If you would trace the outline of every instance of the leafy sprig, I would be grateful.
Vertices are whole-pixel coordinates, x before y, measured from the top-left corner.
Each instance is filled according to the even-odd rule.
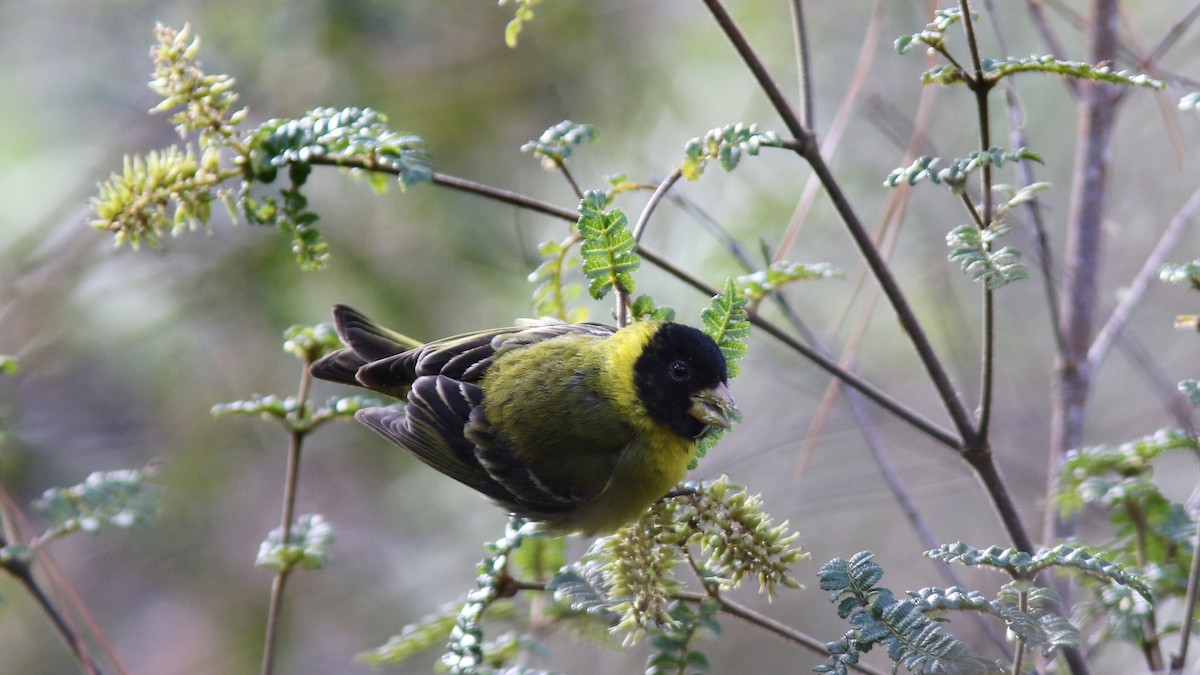
[[[935,184],[943,184],[957,192],[965,188],[965,184],[970,174],[986,165],[1001,168],[1005,162],[1033,161],[1042,163],[1041,156],[1023,147],[1011,151],[994,147],[985,152],[974,151],[965,158],[953,159],[946,168],[936,169],[943,159],[935,156],[920,156],[908,166],[894,169],[884,181],[884,186],[895,187],[902,182],[912,185],[927,180]]]
[[[878,645],[884,646],[893,662],[909,670],[924,673],[979,673],[1000,672],[997,664],[974,655],[967,646],[945,630],[940,623],[925,615],[926,604],[911,599],[897,600],[891,590],[878,585],[884,574],[883,568],[875,562],[873,553],[864,550],[848,560],[837,558],[825,564],[818,573],[821,588],[830,592],[830,600],[837,604],[839,616],[849,621],[851,628],[840,640],[828,645],[830,658],[814,670],[819,673],[847,674],[851,665],[858,663],[861,654]]]
[[[689,180],[699,180],[709,162],[715,159],[724,171],[732,171],[738,166],[743,154],[757,155],[762,146],[779,147],[781,143],[778,134],[772,131],[759,132],[757,125],[737,123],[709,130],[704,136],[691,139],[685,146],[685,157],[679,167],[683,177]]]
[[[570,308],[570,303],[582,295],[583,289],[580,284],[568,282],[566,278],[569,270],[580,264],[580,259],[571,255],[572,248],[583,239],[576,233],[572,233],[567,239],[561,242],[549,240],[539,245],[538,251],[545,258],[528,277],[528,282],[536,284],[532,300],[532,306],[536,315],[553,317],[572,323],[586,321],[589,313],[586,307]]]
[[[1011,229],[1006,223],[998,222],[988,227],[982,229],[974,225],[960,225],[947,234],[946,241],[951,250],[949,259],[960,264],[964,272],[975,282],[982,282],[988,289],[995,290],[1015,281],[1026,279],[1030,276],[1021,258],[1021,252],[1013,246],[1006,246],[992,251],[992,243]]]
[[[383,645],[359,654],[356,659],[365,664],[375,666],[398,664],[411,658],[417,654],[433,647],[445,644],[456,624],[458,614],[461,610],[461,603],[444,606],[435,613],[424,617],[413,623],[405,625],[399,633],[393,636]]]
[[[321,514],[305,514],[297,517],[290,527],[287,543],[283,543],[282,528],[276,528],[270,531],[266,539],[261,543],[255,562],[257,566],[280,571],[288,571],[296,569],[315,570],[323,568],[327,563],[329,558],[328,549],[334,539],[334,528]]]
[[[33,506],[45,513],[52,523],[51,527],[31,542],[31,547],[36,548],[54,539],[79,531],[97,533],[104,525],[127,529],[143,524],[158,514],[162,492],[160,487],[147,482],[153,472],[147,469],[131,469],[91,473],[84,482],[70,487],[47,489]]]
[[[329,164],[367,172],[375,189],[385,189],[393,176],[402,189],[431,179],[432,166],[422,138],[389,129],[383,115],[368,108],[318,108],[296,119],[271,120],[249,132],[240,131],[246,111],[232,109],[237,98],[232,77],[204,74],[197,59],[199,39],[192,39],[189,27],[179,31],[160,26],[155,30],[158,45],[151,51],[156,66],[149,86],[163,98],[152,112],[173,113],[168,119],[184,138],[197,133],[199,152],[190,143],[125,159],[123,170],[104,181],[91,201],[93,227],[113,233],[115,245],[159,245],[164,232],[173,235],[208,226],[215,202],[223,202],[236,222],[239,216],[252,224],[273,225],[290,238],[298,263],[305,269],[322,268],[328,257],[327,247],[315,224],[318,219],[302,190],[314,164]],[[274,195],[255,196],[254,186],[273,183],[282,170],[290,183]]]
[[[520,546],[525,535],[524,531],[525,521],[513,516],[507,525],[504,537],[486,545],[487,553],[476,568],[478,573],[476,588],[469,592],[455,619],[455,624],[450,634],[446,652],[441,659],[441,664],[454,673],[473,673],[484,666],[486,662],[482,622],[484,612],[496,601],[515,592],[511,587],[511,578],[508,573],[509,559],[515,549]]]
[[[759,302],[769,295],[792,283],[804,281],[844,277],[844,271],[828,263],[800,263],[785,261],[771,263],[766,269],[737,277],[734,282],[737,288],[752,302]]]
[[[1150,600],[1151,593],[1143,578],[1122,566],[1096,556],[1085,547],[1061,544],[1049,549],[1044,549],[1033,555],[1015,548],[1004,549],[994,546],[984,549],[978,549],[961,542],[957,542],[926,551],[925,555],[933,559],[976,567],[988,567],[1006,572],[1016,580],[1031,580],[1048,568],[1077,572],[1112,583],[1128,586]]]
[[[1114,71],[1109,65],[1097,65],[1076,61],[1061,60],[1049,55],[1032,55],[1028,57],[1010,57],[1003,59],[981,59],[985,76],[994,81],[1012,74],[1028,72],[1041,72],[1082,79],[1145,87],[1157,90],[1165,89],[1165,83],[1142,73],[1125,70]]]
[[[294,165],[305,166],[319,160],[360,170],[388,172],[374,174],[373,185],[380,189],[387,185],[387,174],[394,174],[398,185],[403,189],[429,180],[433,171],[431,159],[422,137],[389,129],[385,115],[370,108],[348,108],[340,109],[325,107],[315,109],[298,118],[270,120],[260,126],[248,136],[249,151],[245,166],[252,177],[264,183],[273,182],[279,169]]]
[[[537,140],[528,142],[521,146],[521,151],[531,153],[541,159],[544,167],[550,169],[560,167],[572,154],[572,148],[587,142],[595,142],[599,136],[599,130],[591,125],[564,120],[546,129]]]
[[[916,45],[923,44],[931,49],[938,50],[944,49],[945,39],[945,32],[954,24],[962,20],[962,14],[960,8],[955,7],[936,10],[933,20],[921,31],[913,34],[900,37],[894,43],[895,48],[900,55],[905,54]]]

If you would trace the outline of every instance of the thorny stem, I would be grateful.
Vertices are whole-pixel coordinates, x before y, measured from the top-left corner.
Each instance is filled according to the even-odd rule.
[[[305,435],[310,430],[305,423],[309,417],[308,396],[311,380],[307,362],[303,366],[297,399],[296,419],[287,420],[289,431],[289,446],[281,518],[281,546],[285,548],[290,544],[290,531],[294,516],[302,446]],[[270,675],[273,671],[278,641],[280,620],[286,583],[292,570],[291,565],[284,565],[277,572],[272,584],[262,665],[262,675]]]

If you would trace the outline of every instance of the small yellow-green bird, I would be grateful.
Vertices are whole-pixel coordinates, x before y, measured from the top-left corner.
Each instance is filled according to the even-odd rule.
[[[335,324],[347,348],[331,353],[310,366],[315,377],[365,388],[408,401],[403,410],[369,408],[358,411],[356,418],[430,466],[491,498],[511,513],[541,524],[541,528],[556,533],[605,534],[635,519],[682,480],[695,454],[697,440],[714,427],[727,428],[737,409],[728,388],[726,361],[713,339],[697,329],[672,322],[639,322],[620,329],[596,323],[533,322],[527,325],[480,331],[422,343],[385,328],[348,306],[334,307]]]

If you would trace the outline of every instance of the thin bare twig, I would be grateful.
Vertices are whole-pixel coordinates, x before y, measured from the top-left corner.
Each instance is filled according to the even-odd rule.
[[[885,0],[878,0],[865,33],[854,71],[830,126],[820,143],[823,156],[830,157],[834,154],[849,122],[878,50],[878,43],[882,29]],[[814,175],[810,174],[773,258],[773,262],[780,262],[786,258],[794,244],[815,200],[820,184]],[[936,88],[931,87],[922,89],[922,102],[928,92],[936,92]]]
[[[1200,0],[1197,0],[1187,12],[1169,28],[1148,55],[1148,63],[1154,63],[1161,59],[1176,43],[1193,23],[1200,19]]]
[[[649,222],[651,215],[676,182],[682,178],[682,168],[676,167],[657,187],[644,207],[632,231],[632,237],[635,242],[639,242]],[[628,323],[629,303],[629,292],[618,284],[616,288],[616,314],[619,327],[623,327]]]
[[[36,581],[28,564],[19,560],[10,560],[2,565],[3,569],[18,580],[46,615],[77,661],[89,675],[99,675],[100,672],[86,646],[79,635],[73,628]]]
[[[1195,617],[1198,598],[1200,594],[1200,556],[1195,552],[1200,551],[1200,519],[1198,519],[1194,538],[1192,544],[1193,554],[1189,574],[1184,606],[1182,610],[1183,620],[1181,628],[1179,652],[1172,657],[1170,666],[1172,674],[1181,673],[1186,663],[1190,644],[1190,638],[1195,621]]]
[[[808,43],[808,34],[803,11],[803,0],[794,0],[790,3],[797,64],[797,74],[801,101],[802,125],[809,129],[815,129],[815,106],[812,90],[811,60]]]
[[[13,573],[34,596],[35,600],[47,615],[62,639],[73,653],[78,649],[83,649],[83,657],[79,662],[88,674],[101,672],[87,648],[87,643],[72,624],[67,612],[57,609],[60,604],[72,611],[86,626],[89,633],[118,675],[124,675],[128,672],[68,577],[46,547],[36,553],[36,564],[40,565],[50,579],[46,589],[42,589],[34,576],[32,567],[18,562],[14,563],[24,567],[22,574],[28,574],[28,579],[21,578],[20,574]],[[10,541],[32,541],[30,534],[34,529],[4,486],[0,483],[0,525],[4,526],[0,534],[0,548]],[[36,593],[28,586],[29,582],[38,587]],[[67,597],[52,598],[50,591],[55,595]]]
[[[1131,283],[1120,301],[1096,336],[1087,352],[1087,360],[1090,368],[1096,369],[1107,355],[1116,339],[1127,324],[1131,316],[1141,302],[1152,281],[1157,279],[1159,269],[1183,233],[1200,212],[1200,187],[1171,220],[1158,242]]]
[[[743,34],[719,0],[702,0],[720,27],[752,73],[793,137],[803,145],[811,144],[813,140],[812,130],[803,124]]]

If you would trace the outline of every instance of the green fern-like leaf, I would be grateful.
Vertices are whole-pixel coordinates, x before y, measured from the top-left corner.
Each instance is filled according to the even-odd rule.
[[[989,290],[996,290],[1012,282],[1029,278],[1029,273],[1022,261],[1020,252],[1013,247],[1007,246],[993,251],[991,245],[994,240],[1008,231],[1009,227],[1003,223],[996,223],[983,230],[973,225],[964,225],[954,228],[946,237],[947,244],[951,249],[949,260],[960,264],[964,272],[975,282],[982,282]]]
[[[546,258],[528,277],[529,282],[536,284],[532,300],[533,309],[537,316],[551,316],[570,323],[587,321],[588,311],[585,307],[570,308],[569,304],[583,293],[581,284],[567,282],[566,277],[568,269],[578,264],[579,260],[571,255],[572,248],[582,239],[574,233],[561,243],[551,240],[544,242],[539,246],[539,253]]]
[[[547,583],[547,590],[552,592],[556,601],[568,606],[572,611],[584,613],[605,619],[611,627],[617,624],[621,615],[614,610],[616,602],[610,599],[607,591],[603,567],[596,559],[591,559],[570,565],[559,570]]]
[[[651,642],[656,651],[648,660],[645,672],[649,675],[707,672],[711,667],[706,654],[694,648],[694,642],[706,632],[720,633],[720,626],[716,619],[720,606],[714,599],[706,598],[693,607],[681,601],[674,601],[668,613],[671,620],[660,628]]]
[[[571,157],[573,146],[580,145],[585,142],[595,142],[599,136],[599,130],[592,125],[576,123],[569,120],[565,120],[545,130],[537,140],[528,142],[521,146],[521,151],[532,153],[543,161],[543,165],[550,169],[557,167]]]
[[[889,656],[896,664],[914,672],[927,673],[999,673],[998,664],[976,656],[961,642],[944,630],[940,624],[924,614],[929,610],[953,604],[976,610],[981,603],[979,598],[958,589],[940,594],[918,594],[915,599],[897,600],[889,589],[878,586],[884,570],[876,563],[872,552],[862,551],[848,560],[837,558],[824,565],[818,573],[821,588],[831,592],[830,600],[838,605],[839,616],[848,620],[852,628],[839,642],[828,645],[831,657],[815,671],[821,673],[846,673],[850,664],[857,663],[859,654],[878,644],[886,648]]]
[[[838,613],[841,618],[848,618],[853,611],[869,605],[880,590],[877,586],[885,571],[874,560],[874,554],[870,551],[861,551],[847,560],[838,557],[824,564],[818,572],[819,586],[822,590],[830,591],[830,601],[838,604]]]
[[[1179,430],[1163,429],[1151,435],[1117,445],[1091,445],[1070,450],[1066,455],[1061,473],[1058,504],[1066,516],[1075,513],[1088,504],[1097,504],[1109,509],[1119,506],[1119,502],[1140,489],[1134,486],[1135,481],[1151,489],[1157,490],[1149,480],[1152,473],[1151,462],[1165,453],[1197,449],[1197,438]]]
[[[255,395],[248,399],[212,405],[211,414],[215,417],[220,417],[228,415],[237,415],[260,416],[284,419],[298,410],[298,401],[293,397],[281,397],[274,395]]]
[[[1081,79],[1145,87],[1161,90],[1166,88],[1166,84],[1145,74],[1122,70],[1114,72],[1108,65],[1098,66],[1081,62],[1060,60],[1050,55],[1033,55],[1025,58],[1010,57],[1005,59],[983,59],[982,63],[986,77],[994,81],[1012,74],[1028,72],[1043,72]]]
[[[1152,604],[1153,600],[1151,591],[1141,575],[1129,571],[1124,567],[1096,556],[1085,547],[1061,544],[1051,549],[1041,552],[1034,558],[1033,565],[1035,574],[1042,569],[1051,568],[1073,570],[1106,581],[1128,587],[1136,591]]]
[[[1190,285],[1193,289],[1200,290],[1200,260],[1195,260],[1185,264],[1173,264],[1175,263],[1164,264],[1160,269],[1159,275],[1161,280],[1167,283]]]
[[[679,168],[684,178],[691,180],[699,180],[708,162],[716,159],[724,171],[732,171],[737,167],[743,154],[757,155],[762,146],[779,147],[781,143],[777,133],[769,131],[759,132],[756,124],[747,125],[737,123],[710,130],[702,137],[693,138],[685,146],[685,157]]]
[[[1179,391],[1183,394],[1192,405],[1200,405],[1200,381],[1189,379],[1179,382],[1178,387]]]
[[[942,159],[934,156],[923,156],[916,159],[910,166],[894,169],[884,181],[886,187],[895,187],[902,182],[912,185],[927,180],[935,184],[944,184],[953,190],[962,190],[969,175],[983,166],[988,165],[1000,168],[1007,162],[1032,161],[1041,163],[1042,159],[1039,155],[1023,147],[1015,150],[1007,150],[994,147],[984,152],[975,151],[965,158],[953,159],[947,168],[935,169]]]
[[[641,294],[632,302],[631,312],[634,317],[640,320],[663,321],[674,321],[676,316],[676,311],[671,306],[661,306],[657,305],[652,297],[645,294]]]
[[[844,277],[843,271],[828,263],[814,263],[808,264],[779,261],[770,265],[767,269],[758,271],[748,275],[739,276],[735,281],[736,286],[751,300],[757,302],[793,282]]]
[[[924,553],[928,557],[950,563],[956,563],[972,566],[992,567],[1007,572],[1015,578],[1029,579],[1033,568],[1033,557],[1028,553],[1012,548],[1004,549],[997,546],[981,549],[970,546],[960,541],[953,544],[946,544]]]
[[[399,634],[392,636],[385,644],[356,656],[359,662],[374,666],[388,665],[395,666],[432,647],[445,644],[456,623],[457,615],[462,605],[455,604],[444,607],[437,613],[423,617],[415,623],[405,625]]]
[[[152,472],[146,470],[119,470],[93,473],[82,483],[70,487],[47,489],[33,506],[45,513],[53,525],[38,538],[39,543],[80,531],[94,533],[104,526],[110,526],[128,529],[142,524],[157,515],[162,492],[161,488],[147,482]]]
[[[919,606],[911,600],[897,600],[889,594],[882,594],[875,602],[870,613],[871,621],[858,626],[863,636],[859,638],[881,643],[886,647],[889,658],[910,671],[924,673],[969,674],[996,673],[1002,672],[998,664],[978,657],[962,642],[944,630],[941,624],[926,617]],[[859,612],[856,616],[866,619],[868,612]]]
[[[920,32],[898,38],[894,45],[899,54],[905,54],[913,47],[922,44],[932,49],[944,49],[945,33],[948,28],[962,19],[961,9],[957,8],[937,9],[934,19]]]
[[[298,517],[290,527],[288,541],[284,544],[281,527],[273,529],[261,544],[255,563],[257,566],[281,571],[297,569],[313,570],[323,568],[328,562],[328,549],[333,540],[334,532],[332,525],[319,514],[305,514]]]
[[[745,340],[750,334],[750,324],[746,307],[750,299],[738,290],[734,280],[730,278],[726,282],[721,295],[714,296],[707,307],[700,313],[704,332],[714,339],[726,360],[728,372],[731,378],[736,377],[740,370],[738,362],[746,353],[748,348]],[[724,430],[710,429],[698,442],[696,456],[690,464],[689,469],[697,468],[699,462],[717,443],[723,435]],[[733,419],[740,422],[740,416],[735,412]]]
[[[962,588],[957,586],[947,588],[934,588],[930,587],[910,592],[909,595],[925,612],[950,610],[963,611],[961,610],[989,611],[990,601],[979,592]]]
[[[743,293],[739,292],[733,279],[726,279],[722,293],[712,298],[709,305],[701,313],[703,329],[718,345],[726,359],[730,377],[736,377],[739,371],[738,361],[747,353],[746,339],[750,333],[749,317],[746,308],[749,300]]]
[[[579,208],[581,215],[578,225],[578,232],[583,238],[581,253],[583,260],[583,272],[590,281],[588,291],[593,298],[599,300],[616,288],[630,294],[635,288],[633,274],[641,264],[636,252],[636,244],[629,229],[627,219],[620,209],[606,210],[607,199],[604,193],[599,191],[588,191],[581,201]]]
[[[318,158],[325,162],[363,169],[395,173],[401,189],[428,180],[432,177],[432,164],[424,140],[417,136],[391,130],[387,125],[386,116],[369,108],[317,108],[297,119],[276,119],[265,123],[249,136],[249,167],[257,181],[272,183],[278,170],[293,164],[308,165]]]

